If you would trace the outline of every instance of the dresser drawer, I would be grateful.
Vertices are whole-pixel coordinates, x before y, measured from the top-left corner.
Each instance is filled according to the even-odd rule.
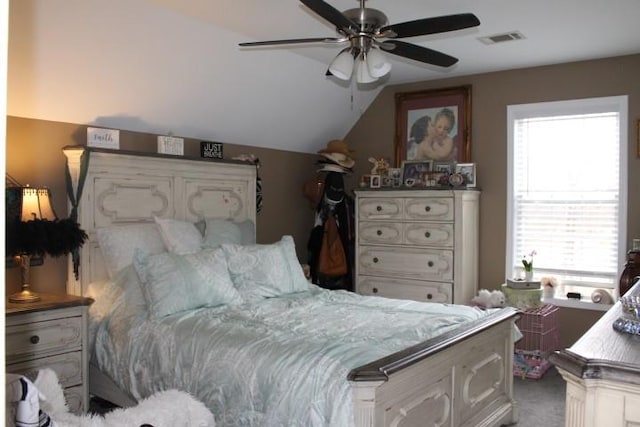
[[[357,284],[357,292],[363,295],[369,295],[400,299],[407,299],[427,302],[448,303],[452,303],[452,287],[451,283],[426,282],[409,280],[385,278],[369,276],[359,276]]]
[[[68,352],[82,347],[82,317],[76,317],[66,317],[29,323],[9,325],[6,328],[6,363],[32,358],[34,356],[43,356],[53,352]]]
[[[428,197],[424,198],[408,198],[404,200],[404,218],[412,220],[427,220],[450,221],[454,221],[454,199],[447,197]]]
[[[49,368],[55,371],[62,387],[68,387],[82,384],[83,380],[82,365],[82,354],[80,350],[73,352],[16,363],[6,365],[7,372],[25,375],[36,377],[38,369]]]
[[[358,238],[360,243],[387,244],[397,244],[402,243],[402,225],[396,222],[368,221],[360,221],[358,229]]]
[[[360,220],[373,219],[401,219],[403,214],[402,203],[402,199],[396,198],[367,198],[358,200],[358,216]]]
[[[407,223],[403,224],[403,238],[402,243],[410,245],[419,245],[430,246],[447,247],[452,248],[454,244],[454,225],[451,223],[432,223],[425,222],[421,223]]]
[[[378,276],[404,278],[424,280],[449,281],[453,279],[453,252],[449,250],[422,248],[366,246],[360,246],[357,255],[359,274]]]

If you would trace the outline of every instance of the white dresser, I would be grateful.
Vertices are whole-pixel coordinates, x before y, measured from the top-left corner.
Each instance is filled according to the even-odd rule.
[[[479,190],[402,190],[382,189],[378,190],[356,190],[356,290],[359,294],[434,302],[467,303],[477,294],[478,265]]]
[[[41,301],[30,303],[6,303],[6,371],[10,373],[21,374],[34,379],[39,369],[50,368],[55,371],[63,389],[69,410],[75,413],[87,412],[89,402],[88,391],[88,351],[87,310],[93,299],[66,295],[40,294]]]

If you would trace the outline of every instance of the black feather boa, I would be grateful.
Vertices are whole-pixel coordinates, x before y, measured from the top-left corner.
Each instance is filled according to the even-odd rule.
[[[19,221],[8,221],[6,224],[7,237],[6,242],[6,254],[10,256],[21,254],[29,254],[33,256],[40,256],[49,255],[55,257],[65,255],[82,246],[88,237],[85,231],[81,229],[78,223],[69,218],[65,219],[51,221],[38,219],[25,222]]]

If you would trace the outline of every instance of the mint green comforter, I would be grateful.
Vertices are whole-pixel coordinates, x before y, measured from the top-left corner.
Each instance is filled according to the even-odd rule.
[[[119,386],[139,399],[160,390],[176,388],[189,392],[207,405],[215,415],[217,426],[353,426],[352,398],[347,374],[352,369],[438,335],[464,322],[484,316],[487,312],[471,307],[366,297],[342,291],[329,291],[313,286],[310,291],[233,307],[217,307],[180,313],[157,320],[147,320],[143,302],[121,290],[105,290],[91,309],[92,362],[116,381]]]

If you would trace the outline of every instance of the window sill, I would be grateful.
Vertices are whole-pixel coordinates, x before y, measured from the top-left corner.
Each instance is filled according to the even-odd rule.
[[[592,302],[590,299],[583,298],[579,300],[575,299],[571,299],[560,297],[555,297],[551,298],[542,298],[543,303],[548,304],[552,304],[561,307],[578,309],[598,311],[606,311],[610,309],[614,305],[610,304],[601,304]]]

